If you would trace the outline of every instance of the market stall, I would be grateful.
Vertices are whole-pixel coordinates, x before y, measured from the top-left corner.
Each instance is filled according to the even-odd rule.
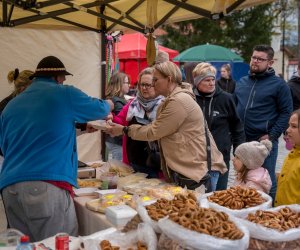
[[[75,190],[76,197],[74,198],[79,226],[79,237],[70,237],[69,244],[69,250],[83,250],[116,249],[113,247],[121,247],[118,249],[159,249],[163,250],[176,249],[231,249],[298,249],[300,245],[300,205],[281,206],[276,208],[271,208],[272,198],[266,194],[252,188],[232,187],[226,190],[204,194],[204,189],[192,191],[170,184],[158,179],[147,179],[145,175],[140,173],[133,173],[130,167],[118,161],[111,162],[103,162],[89,163],[86,169],[90,174],[84,175],[81,170],[80,176],[87,177],[77,180],[81,187]],[[49,247],[53,249],[56,240],[54,236],[39,242],[34,243],[37,249],[48,249],[43,247]],[[92,176],[90,173],[92,168],[95,172]],[[112,186],[114,189],[105,189]]]

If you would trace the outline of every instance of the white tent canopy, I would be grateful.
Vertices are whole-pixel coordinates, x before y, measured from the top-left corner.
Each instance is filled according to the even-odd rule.
[[[2,25],[10,27],[24,25],[30,23],[37,24],[79,26],[83,28],[98,31],[101,29],[99,23],[99,18],[104,18],[107,22],[107,31],[122,30],[135,30],[141,32],[146,32],[148,28],[154,29],[165,23],[169,23],[198,18],[203,17],[217,19],[232,12],[236,9],[241,9],[260,4],[270,2],[273,0],[175,0],[101,0],[97,1],[93,0],[38,0],[19,0],[15,1],[11,0],[0,0],[0,12],[2,19]]]

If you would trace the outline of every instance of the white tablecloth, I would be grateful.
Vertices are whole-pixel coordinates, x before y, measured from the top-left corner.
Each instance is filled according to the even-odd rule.
[[[84,196],[80,197],[75,197],[74,200],[77,217],[79,226],[79,232],[78,232],[80,236],[86,236],[105,229],[112,227],[114,227],[114,225],[109,222],[106,218],[105,214],[98,213],[90,210],[86,208],[85,203],[86,205],[86,202],[96,198],[95,196]]]

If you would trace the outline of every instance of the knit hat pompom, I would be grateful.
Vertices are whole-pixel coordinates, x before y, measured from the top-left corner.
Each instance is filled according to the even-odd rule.
[[[270,152],[272,149],[272,142],[270,140],[266,139],[265,140],[261,140],[260,143],[264,145],[268,150]]]
[[[265,160],[268,156],[272,148],[272,143],[270,140],[266,139],[259,142],[255,141],[244,143],[238,146],[235,151],[235,154],[242,162],[248,169],[255,169],[261,167]]]

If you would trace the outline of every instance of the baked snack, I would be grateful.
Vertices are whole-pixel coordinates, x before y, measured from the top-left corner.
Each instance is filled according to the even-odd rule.
[[[229,189],[220,191],[216,191],[210,196],[208,198],[209,201],[231,209],[238,210],[251,207],[254,207],[261,204],[265,202],[264,198],[262,197],[260,193],[258,193],[256,189],[252,188],[245,188],[238,186],[234,187],[232,187]]]

